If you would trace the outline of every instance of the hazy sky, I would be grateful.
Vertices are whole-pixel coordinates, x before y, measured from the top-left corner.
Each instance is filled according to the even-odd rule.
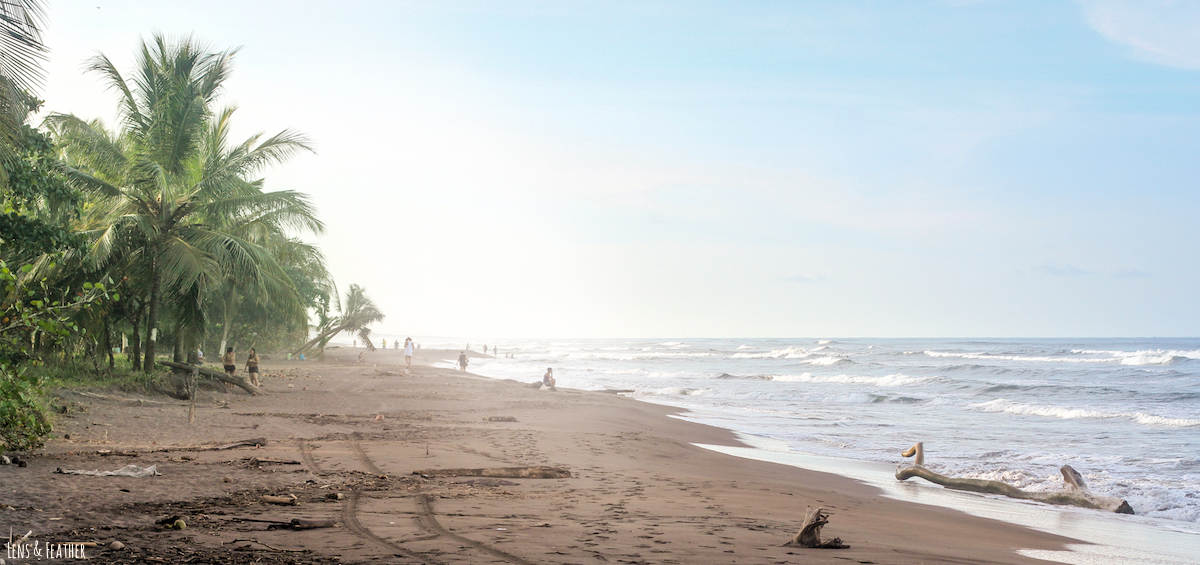
[[[341,287],[362,284],[389,317],[378,329],[386,333],[493,337],[1197,336],[1200,328],[1200,1],[656,2],[652,1],[372,2],[127,2],[50,0],[48,109],[113,121],[116,99],[80,67],[97,50],[128,70],[139,36],[193,33],[219,49],[242,46],[224,101],[238,105],[239,137],[293,127],[310,135],[319,150],[266,173],[267,189],[295,189],[311,194],[329,228],[319,242]]]

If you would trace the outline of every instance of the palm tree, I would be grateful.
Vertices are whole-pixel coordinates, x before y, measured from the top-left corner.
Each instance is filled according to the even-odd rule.
[[[0,157],[10,158],[9,148],[17,142],[25,116],[30,110],[30,104],[35,102],[32,94],[42,84],[43,72],[41,65],[46,59],[47,50],[41,39],[41,31],[44,26],[44,10],[39,0],[9,0],[0,3],[0,141]]]
[[[260,134],[232,147],[227,140],[233,107],[215,114],[209,109],[230,72],[235,49],[213,54],[190,37],[174,40],[156,33],[150,43],[142,41],[132,82],[128,82],[102,53],[90,61],[88,70],[100,73],[119,96],[120,134],[112,135],[97,122],[88,122],[73,115],[53,114],[46,120],[62,142],[71,165],[65,172],[79,187],[99,194],[90,212],[97,216],[84,264],[96,269],[119,262],[131,268],[131,277],[145,282],[147,314],[143,371],[153,370],[162,307],[169,306],[178,331],[202,332],[205,325],[202,303],[216,286],[231,277],[257,287],[284,303],[297,295],[269,251],[252,238],[255,232],[301,229],[319,233],[324,229],[306,195],[292,191],[263,192],[262,181],[249,178],[265,167],[285,161],[299,151],[312,150],[306,138],[289,129],[264,140]]]
[[[317,329],[318,335],[294,351],[293,354],[298,354],[315,346],[322,351],[330,339],[343,332],[356,332],[368,349],[373,351],[375,347],[371,341],[369,325],[383,320],[385,316],[358,285],[352,284],[347,291],[345,299],[338,304],[339,316],[327,319],[322,312],[322,320]]]

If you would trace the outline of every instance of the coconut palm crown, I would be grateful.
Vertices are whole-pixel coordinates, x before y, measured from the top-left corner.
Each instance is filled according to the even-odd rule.
[[[63,144],[68,177],[80,188],[93,195],[90,226],[86,226],[92,242],[82,262],[91,269],[121,264],[146,287],[148,307],[143,369],[148,372],[153,367],[161,308],[167,307],[179,326],[201,333],[204,327],[203,300],[222,282],[233,277],[239,286],[257,289],[256,295],[280,301],[286,311],[304,312],[290,303],[297,299],[294,287],[263,243],[271,236],[295,229],[319,233],[324,229],[306,195],[292,191],[263,192],[261,179],[253,178],[265,167],[285,161],[299,151],[312,151],[308,140],[290,129],[265,139],[261,134],[235,145],[228,140],[233,107],[214,112],[212,107],[231,71],[236,49],[213,53],[190,37],[172,38],[156,33],[149,42],[142,40],[133,71],[128,80],[103,53],[88,61],[87,70],[101,75],[109,88],[118,94],[120,128],[118,134],[108,132],[98,121],[89,122],[68,114],[51,114],[46,122]]]

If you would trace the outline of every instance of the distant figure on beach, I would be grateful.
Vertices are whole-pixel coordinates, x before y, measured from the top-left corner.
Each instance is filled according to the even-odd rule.
[[[305,355],[302,353],[300,353],[299,356],[299,360],[301,361],[305,361],[306,359]]]
[[[406,368],[411,368],[412,358],[414,350],[414,345],[412,340],[410,337],[405,339],[405,354]]]
[[[553,375],[552,368],[548,368],[546,372],[543,376],[542,383],[543,388],[545,388],[551,391],[556,391],[555,385],[556,381]]]
[[[352,341],[354,349],[355,348],[357,348],[357,341],[356,339]]]
[[[360,363],[364,363],[365,361],[363,352],[359,352],[357,361]]]
[[[381,338],[381,349],[386,350],[386,340],[385,338]]]
[[[461,351],[458,360],[458,364],[461,371],[465,372],[468,364],[468,360],[464,350],[462,353]]]
[[[398,350],[400,346],[399,341],[400,340],[394,340],[394,349]]]
[[[259,359],[254,348],[251,348],[250,352],[247,358],[246,367],[251,383],[256,387],[261,387],[261,384],[259,380]]]

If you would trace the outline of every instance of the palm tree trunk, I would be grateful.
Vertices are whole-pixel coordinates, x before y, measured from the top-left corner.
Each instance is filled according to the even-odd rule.
[[[143,372],[148,373],[153,372],[156,349],[156,345],[158,329],[158,312],[161,300],[161,277],[156,259],[151,259],[151,276],[149,309],[146,327],[147,331],[144,355]]]
[[[113,350],[111,332],[111,328],[108,316],[103,316],[103,346],[106,352],[109,371],[112,371],[115,363],[113,355]]]
[[[177,325],[173,342],[173,362],[182,363],[186,362],[185,341],[185,331],[181,323]]]
[[[224,317],[222,331],[222,335],[218,351],[223,354],[226,348],[234,311],[236,308],[237,295],[235,287],[230,292],[230,297],[225,300],[224,309]]]
[[[298,348],[291,353],[294,355],[298,354],[325,340],[326,340],[346,330],[341,326],[321,333],[311,340]]]
[[[127,358],[131,364],[131,369],[135,371],[139,369],[141,358],[141,320],[145,305],[142,301],[133,312],[129,320],[132,326],[131,339],[129,342],[130,351],[126,352]]]

